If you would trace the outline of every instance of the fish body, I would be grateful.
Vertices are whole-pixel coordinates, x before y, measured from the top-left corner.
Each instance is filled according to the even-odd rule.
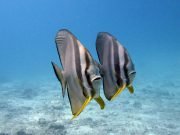
[[[71,32],[65,29],[63,29],[58,32],[55,40],[58,53],[61,65],[62,65],[63,70],[62,70],[53,62],[52,61],[52,65],[56,75],[62,86],[62,90],[63,96],[64,97],[66,89],[67,89],[67,91],[71,107],[72,113],[74,116],[73,118],[77,117],[83,110],[89,102],[93,99],[95,99],[102,109],[104,108],[104,102],[100,96],[100,92],[101,78],[98,65],[97,64],[89,52],[80,42]]]
[[[134,91],[132,84],[133,81],[136,73],[134,65],[125,47],[123,47],[120,43],[115,37],[110,34],[106,32],[100,32],[97,37],[96,44],[96,48],[99,60],[101,65],[101,69],[103,74],[103,86],[105,95],[108,100],[112,100],[113,99],[123,91],[126,87],[129,89],[130,93],[133,93]]]

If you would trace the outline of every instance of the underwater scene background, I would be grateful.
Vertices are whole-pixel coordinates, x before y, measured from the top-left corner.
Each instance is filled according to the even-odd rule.
[[[98,134],[117,135],[180,135],[180,7],[180,1],[176,0],[135,0],[137,1],[130,0],[126,1],[118,0],[111,1],[105,0],[50,0],[52,1],[44,0],[12,0],[1,0],[0,3],[0,135],[85,135],[94,135]],[[94,58],[98,61],[95,45],[96,37],[98,32],[108,32],[115,36],[127,49],[131,56],[137,72],[136,77],[133,83],[135,90],[134,94],[129,94],[128,90],[123,91],[114,101],[110,102],[104,97],[103,88],[101,88],[101,95],[105,101],[106,105],[105,110],[100,110],[99,106],[93,100],[76,119],[70,120],[72,117],[70,105],[66,94],[65,99],[62,98],[61,86],[55,76],[51,64],[52,60],[60,65],[54,40],[57,32],[61,28],[66,28],[73,32],[89,51]]]

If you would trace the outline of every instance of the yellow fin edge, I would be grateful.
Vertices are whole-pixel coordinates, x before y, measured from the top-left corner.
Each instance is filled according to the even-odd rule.
[[[110,100],[111,101],[117,97],[124,89],[126,86],[125,84],[120,88],[118,90],[113,96]]]
[[[92,98],[93,97],[88,97],[85,101],[82,106],[77,113],[73,116],[71,120],[72,120],[78,116],[84,109],[90,101]]]

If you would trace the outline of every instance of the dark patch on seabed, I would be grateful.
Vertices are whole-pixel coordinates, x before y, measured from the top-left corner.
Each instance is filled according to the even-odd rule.
[[[140,86],[135,86],[135,93],[132,95],[126,90],[113,101],[111,102],[106,101],[106,107],[104,110],[100,110],[99,106],[96,102],[92,101],[80,115],[78,118],[72,121],[70,120],[72,116],[68,100],[68,98],[63,99],[61,93],[60,88],[57,82],[43,81],[39,83],[39,86],[31,87],[20,81],[19,82],[5,81],[0,83],[0,122],[0,135],[66,135],[89,135],[100,134],[117,135],[121,134],[128,135],[178,135],[180,132],[180,90],[180,80],[177,79],[174,81],[165,80],[161,81],[156,81],[156,86],[151,83],[138,80],[136,84],[143,84]]]

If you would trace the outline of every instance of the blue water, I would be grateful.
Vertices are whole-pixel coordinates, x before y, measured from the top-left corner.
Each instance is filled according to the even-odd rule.
[[[180,7],[180,1],[176,0],[150,0],[146,1],[142,0],[132,1],[134,0],[124,1],[116,0],[112,1],[94,0],[81,0],[77,1],[69,0],[55,0],[51,1],[43,0],[30,0],[26,1],[22,0],[1,0],[0,3],[0,99],[0,135],[15,134],[19,135],[40,134],[72,134],[83,134],[87,135],[92,134],[102,134],[147,135],[176,135],[180,134]],[[98,32],[106,31],[114,35],[128,50],[135,64],[137,75],[134,82],[135,92],[132,96],[125,90],[117,99],[112,102],[106,100],[106,109],[101,111],[94,101],[85,109],[77,119],[70,121],[71,117],[71,113],[68,98],[62,99],[61,88],[55,76],[50,63],[52,60],[59,64],[59,61],[54,41],[57,31],[62,28],[66,28],[76,35],[96,60],[98,60],[95,45],[96,36]]]

